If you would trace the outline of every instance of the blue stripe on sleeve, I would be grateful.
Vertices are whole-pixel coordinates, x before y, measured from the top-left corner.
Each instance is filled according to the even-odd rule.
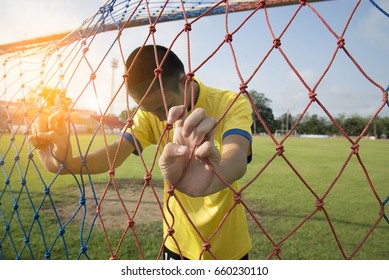
[[[135,141],[133,137],[130,133],[126,132],[124,134],[124,138],[130,142],[134,148],[133,154],[139,156],[139,154],[136,148]],[[137,144],[141,151],[142,153],[143,149],[141,145],[137,139]],[[122,134],[123,133],[119,134],[122,135]]]
[[[252,159],[252,147],[251,149],[252,142],[252,138],[251,134],[244,130],[240,129],[233,129],[226,131],[223,135],[222,139],[223,139],[228,136],[231,135],[235,134],[240,135],[248,139],[250,143],[250,149],[249,153],[247,157],[247,163],[250,163]]]

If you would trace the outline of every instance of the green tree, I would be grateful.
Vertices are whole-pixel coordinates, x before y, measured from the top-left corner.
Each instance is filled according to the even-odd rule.
[[[265,124],[270,131],[270,132],[274,133],[275,129],[275,122],[273,112],[271,108],[270,107],[271,100],[266,97],[264,93],[260,93],[255,90],[250,90],[249,93],[250,97],[252,100],[258,113],[263,120]],[[253,116],[253,126],[252,128],[254,133],[266,132],[265,128],[260,121],[260,120],[254,109]]]
[[[44,87],[42,91],[34,90],[30,90],[28,96],[25,100],[29,103],[37,104],[38,106],[37,102],[41,97],[42,99],[42,103],[44,108],[48,108],[50,109],[56,106],[58,106],[65,110],[68,110],[73,102],[72,99],[66,96],[66,91],[63,91],[57,88]]]
[[[131,108],[130,107],[129,112],[126,110],[121,111],[121,112],[118,117],[120,121],[126,122],[129,116],[133,116],[132,115],[134,112],[136,108],[134,107],[135,108]]]
[[[389,117],[381,117],[383,118],[378,118],[377,123],[377,128],[376,132],[377,136],[381,138],[385,138],[389,137]]]
[[[385,117],[377,116],[372,123],[372,124],[369,128],[367,134],[371,136],[375,136],[379,138],[387,138],[389,135],[389,117]],[[366,118],[366,124],[370,119],[369,117],[367,120]]]
[[[361,134],[367,123],[367,120],[361,116],[355,115],[354,116],[347,118],[344,123],[343,128],[346,133],[351,136],[357,136]]]

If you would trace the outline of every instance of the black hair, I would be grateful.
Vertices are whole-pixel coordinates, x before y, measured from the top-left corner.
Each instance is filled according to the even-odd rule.
[[[155,71],[157,71],[156,56],[160,66],[162,81],[165,90],[177,91],[179,86],[181,73],[185,74],[184,66],[182,62],[173,51],[170,50],[165,47],[159,45],[153,46],[155,45],[148,45],[136,48],[129,56],[126,61],[127,77],[127,86],[130,92],[133,92],[137,94],[144,94],[150,85],[155,76]],[[154,83],[153,88],[159,88],[159,82],[157,79]],[[167,56],[162,65],[160,64],[164,58],[167,52]]]

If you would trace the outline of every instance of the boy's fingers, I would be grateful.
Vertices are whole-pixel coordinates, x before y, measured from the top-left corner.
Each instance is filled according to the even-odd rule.
[[[170,166],[175,162],[177,157],[180,157],[185,155],[188,149],[187,147],[178,144],[172,143],[167,143],[163,151],[159,160],[159,164],[160,168],[164,170]]]
[[[179,106],[175,106],[169,109],[168,115],[167,122],[172,124],[174,123],[176,127],[182,127],[184,123],[184,121],[186,117],[186,112],[184,104]]]
[[[212,117],[208,117],[204,119],[203,119],[194,130],[193,132],[194,134],[194,140],[196,145],[197,145],[201,144],[204,140],[206,138],[208,139],[213,138],[215,121]]]
[[[211,160],[211,162],[219,162],[221,158],[221,156],[219,152],[215,147],[213,143],[213,141],[206,141],[197,148],[195,152],[196,157],[201,158],[207,158]]]
[[[63,111],[59,110],[60,111],[57,111],[51,115],[49,116],[48,121],[48,129],[50,129],[52,130],[57,128],[59,126],[57,125],[62,125],[61,123],[63,122],[65,114]]]
[[[55,133],[54,131],[49,131],[47,132],[39,132],[37,135],[39,140],[50,141],[52,141],[54,137]]]
[[[28,141],[29,139],[30,144],[32,144],[35,148],[39,149],[43,145],[37,138],[33,136],[29,136]]]
[[[42,117],[38,117],[33,123],[32,126],[32,132],[34,133],[33,135],[37,137],[39,133],[43,132],[47,132],[48,130],[48,122],[47,118]]]
[[[186,118],[183,127],[183,131],[182,133],[184,137],[189,137],[192,133],[195,140],[196,144],[200,144],[203,140],[206,135],[210,134],[213,130],[216,122],[214,118],[206,115],[205,110],[201,108],[197,108],[197,109],[193,111],[191,115]]]

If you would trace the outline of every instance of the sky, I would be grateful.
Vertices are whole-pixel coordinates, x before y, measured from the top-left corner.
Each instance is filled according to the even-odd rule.
[[[250,79],[251,75],[271,47],[272,38],[263,13],[259,10],[234,36],[232,42],[238,65],[234,64],[230,48],[225,44],[218,53],[214,56],[195,73],[208,86],[239,91],[240,77],[245,81],[250,80],[248,89],[263,93],[271,102],[270,106],[276,117],[287,112],[296,115],[302,112],[309,101],[307,90],[278,50],[272,52],[256,74]],[[0,45],[46,35],[76,30],[87,19],[91,17],[106,1],[102,0],[2,0],[0,5],[3,12],[0,21]],[[385,88],[389,85],[389,18],[379,11],[367,0],[362,0],[360,5],[344,36],[347,50],[364,70],[369,77]],[[283,35],[281,48],[307,85],[312,88],[316,85],[327,66],[336,48],[336,39],[309,9],[303,9]],[[316,90],[317,97],[335,117],[340,114],[368,116],[374,114],[382,99],[382,93],[363,76],[343,51],[340,51],[327,75],[320,82]],[[83,94],[79,101],[79,106],[92,109],[102,108],[109,103],[112,87],[119,88],[124,69],[121,64],[115,70],[110,67],[112,59],[120,59],[120,49],[117,44],[108,52],[117,33],[107,32],[96,37],[91,50],[87,55],[92,66],[97,67],[100,58],[107,54],[106,62],[98,69],[96,82],[98,101],[93,102],[90,96],[96,96],[96,91],[88,87],[89,94]],[[226,17],[217,15],[203,18],[193,24],[190,34],[191,58],[191,68],[196,69],[218,46],[226,34]],[[336,34],[340,35],[357,0],[335,0],[312,4]],[[274,34],[280,35],[298,6],[293,5],[268,9],[268,14]],[[144,41],[148,30],[147,26],[125,29],[122,36],[122,48],[125,56]],[[169,45],[183,26],[183,21],[173,21],[159,25],[155,37],[158,44]],[[249,11],[230,14],[228,20],[228,26],[230,34],[251,13]],[[188,69],[186,36],[180,36],[172,49],[181,57]],[[123,90],[112,105],[115,113],[125,109],[125,94]],[[69,85],[69,91],[75,95],[83,85],[78,83],[81,78]],[[314,103],[307,113],[323,115],[323,111]],[[389,0],[375,0],[381,7],[389,12]],[[389,116],[389,108],[385,107],[379,115]]]

